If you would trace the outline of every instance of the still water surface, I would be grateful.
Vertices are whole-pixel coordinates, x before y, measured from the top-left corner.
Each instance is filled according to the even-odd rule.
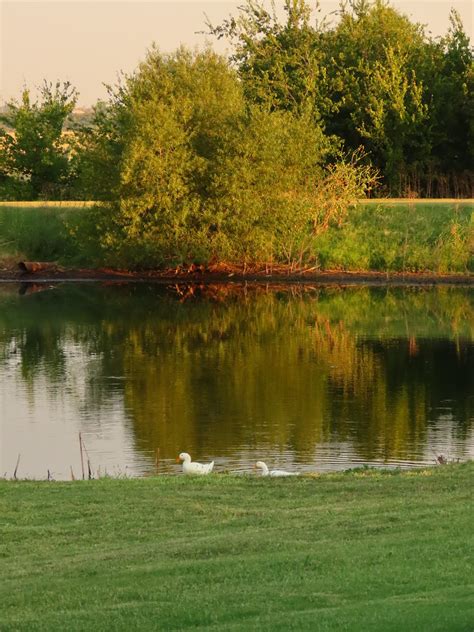
[[[138,283],[122,284],[62,284],[38,287],[0,283],[0,370],[1,476],[12,476],[19,455],[18,477],[46,478],[48,469],[56,480],[82,476],[78,435],[81,431],[93,474],[136,475],[157,472],[180,473],[175,457],[180,451],[188,451],[196,461],[216,461],[215,471],[251,472],[255,460],[296,471],[325,471],[368,465],[407,467],[433,463],[440,453],[451,459],[474,458],[474,291],[469,288],[270,287],[229,285],[198,287]]]

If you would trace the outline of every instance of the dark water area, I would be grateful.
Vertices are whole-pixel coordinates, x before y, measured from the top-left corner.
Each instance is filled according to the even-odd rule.
[[[474,289],[466,288],[333,287],[240,285],[171,286],[149,283],[65,283],[52,286],[0,284],[0,476],[12,477],[19,454],[18,477],[46,478],[48,470],[55,479],[81,478],[79,431],[94,475],[128,476],[182,472],[174,459],[183,450],[202,463],[214,459],[216,471],[250,472],[256,460],[265,460],[269,466],[304,472],[339,470],[363,465],[411,467],[434,463],[438,455],[463,460],[474,457]]]

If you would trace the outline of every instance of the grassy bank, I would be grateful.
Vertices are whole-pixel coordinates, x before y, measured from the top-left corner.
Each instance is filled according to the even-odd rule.
[[[23,259],[34,261],[57,261],[61,263],[73,265],[85,262],[77,250],[77,245],[71,237],[69,226],[74,224],[84,210],[83,206],[60,203],[41,205],[21,202],[14,205],[0,206],[0,267],[11,266]]]
[[[201,479],[177,477],[61,483],[0,481],[2,572],[0,630],[233,630],[332,630],[397,631],[403,630],[458,631],[473,629],[472,575],[469,563],[473,541],[472,479],[474,463],[399,473],[365,471],[288,480],[215,475]]]
[[[474,201],[409,201],[404,200],[384,201],[370,200],[353,211],[342,228],[332,228],[314,240],[313,253],[317,265],[323,270],[335,270],[401,272],[465,273],[474,271]],[[62,203],[35,206],[30,203],[19,203],[11,206],[0,206],[0,267],[5,267],[21,259],[55,261],[66,266],[92,267],[106,263],[93,239],[73,239],[70,231],[81,227],[81,218],[85,213],[84,204]]]
[[[402,201],[380,202],[373,200],[351,213],[349,220],[341,230],[332,229],[319,238],[316,247],[320,263],[324,269],[373,270],[400,272],[428,271],[437,273],[474,272],[474,202],[460,203],[424,200],[413,202]]]

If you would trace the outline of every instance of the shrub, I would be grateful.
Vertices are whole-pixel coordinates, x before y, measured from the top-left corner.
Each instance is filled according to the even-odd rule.
[[[250,106],[245,101],[241,84],[227,61],[209,50],[193,53],[183,48],[171,55],[164,55],[153,48],[135,74],[126,78],[111,95],[110,103],[97,114],[95,135],[89,138],[95,146],[95,155],[105,157],[105,170],[111,174],[109,203],[97,213],[97,226],[110,264],[132,267],[173,266],[190,262],[229,261],[242,263],[277,261],[300,265],[311,258],[314,238],[332,223],[341,223],[349,207],[373,179],[371,170],[358,164],[359,155],[325,169],[329,154],[338,151],[335,142],[323,134],[310,111],[298,113],[272,110],[265,106]]]

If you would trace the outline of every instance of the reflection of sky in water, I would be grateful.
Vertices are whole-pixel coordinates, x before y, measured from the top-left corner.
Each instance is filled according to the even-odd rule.
[[[263,303],[247,301],[242,315],[239,306],[177,305],[145,290],[136,297],[108,287],[106,300],[96,292],[84,311],[84,298],[94,293],[66,295],[56,314],[44,292],[30,324],[17,325],[18,313],[13,310],[10,332],[0,318],[0,475],[12,476],[19,453],[18,477],[46,478],[48,469],[57,480],[81,476],[79,437],[81,431],[94,474],[128,475],[181,471],[174,458],[181,450],[189,451],[196,460],[215,460],[217,471],[251,472],[254,461],[265,460],[270,466],[305,472],[337,470],[366,464],[387,467],[432,464],[440,453],[451,459],[474,458],[472,379],[465,372],[472,368],[472,342],[417,339],[412,331],[407,339],[383,339],[382,316],[377,321],[378,333],[375,339],[351,313],[344,313],[344,295],[340,291],[328,301],[305,305],[297,299],[283,303],[266,296]],[[87,315],[97,308],[98,318],[76,322],[75,306]],[[396,316],[383,316],[389,324],[398,319],[401,303],[390,296]],[[436,319],[433,296],[425,293],[431,309],[430,328]],[[426,307],[423,296],[416,297],[421,313]],[[411,319],[424,321],[415,309]],[[143,307],[135,317],[132,313],[137,304]],[[349,291],[346,298],[358,307]],[[337,309],[334,321],[327,315]],[[465,327],[461,318],[455,326]],[[62,299],[59,290],[53,300]],[[160,449],[156,466],[156,447]],[[41,321],[44,309],[48,317]]]
[[[99,408],[87,409],[83,371],[87,368],[87,362],[81,362],[72,353],[67,360],[67,381],[64,388],[56,384],[51,386],[44,374],[40,376],[33,387],[26,387],[23,381],[10,367],[2,376],[2,397],[0,401],[1,421],[1,473],[6,472],[10,475],[14,470],[18,455],[21,454],[18,475],[26,477],[46,477],[48,468],[56,479],[71,478],[71,466],[76,477],[81,477],[81,465],[79,439],[80,431],[94,471],[100,466],[103,473],[123,474],[140,471],[146,467],[146,459],[139,453],[135,453],[133,432],[124,414],[122,397],[119,392]],[[87,471],[87,455],[83,456]]]

